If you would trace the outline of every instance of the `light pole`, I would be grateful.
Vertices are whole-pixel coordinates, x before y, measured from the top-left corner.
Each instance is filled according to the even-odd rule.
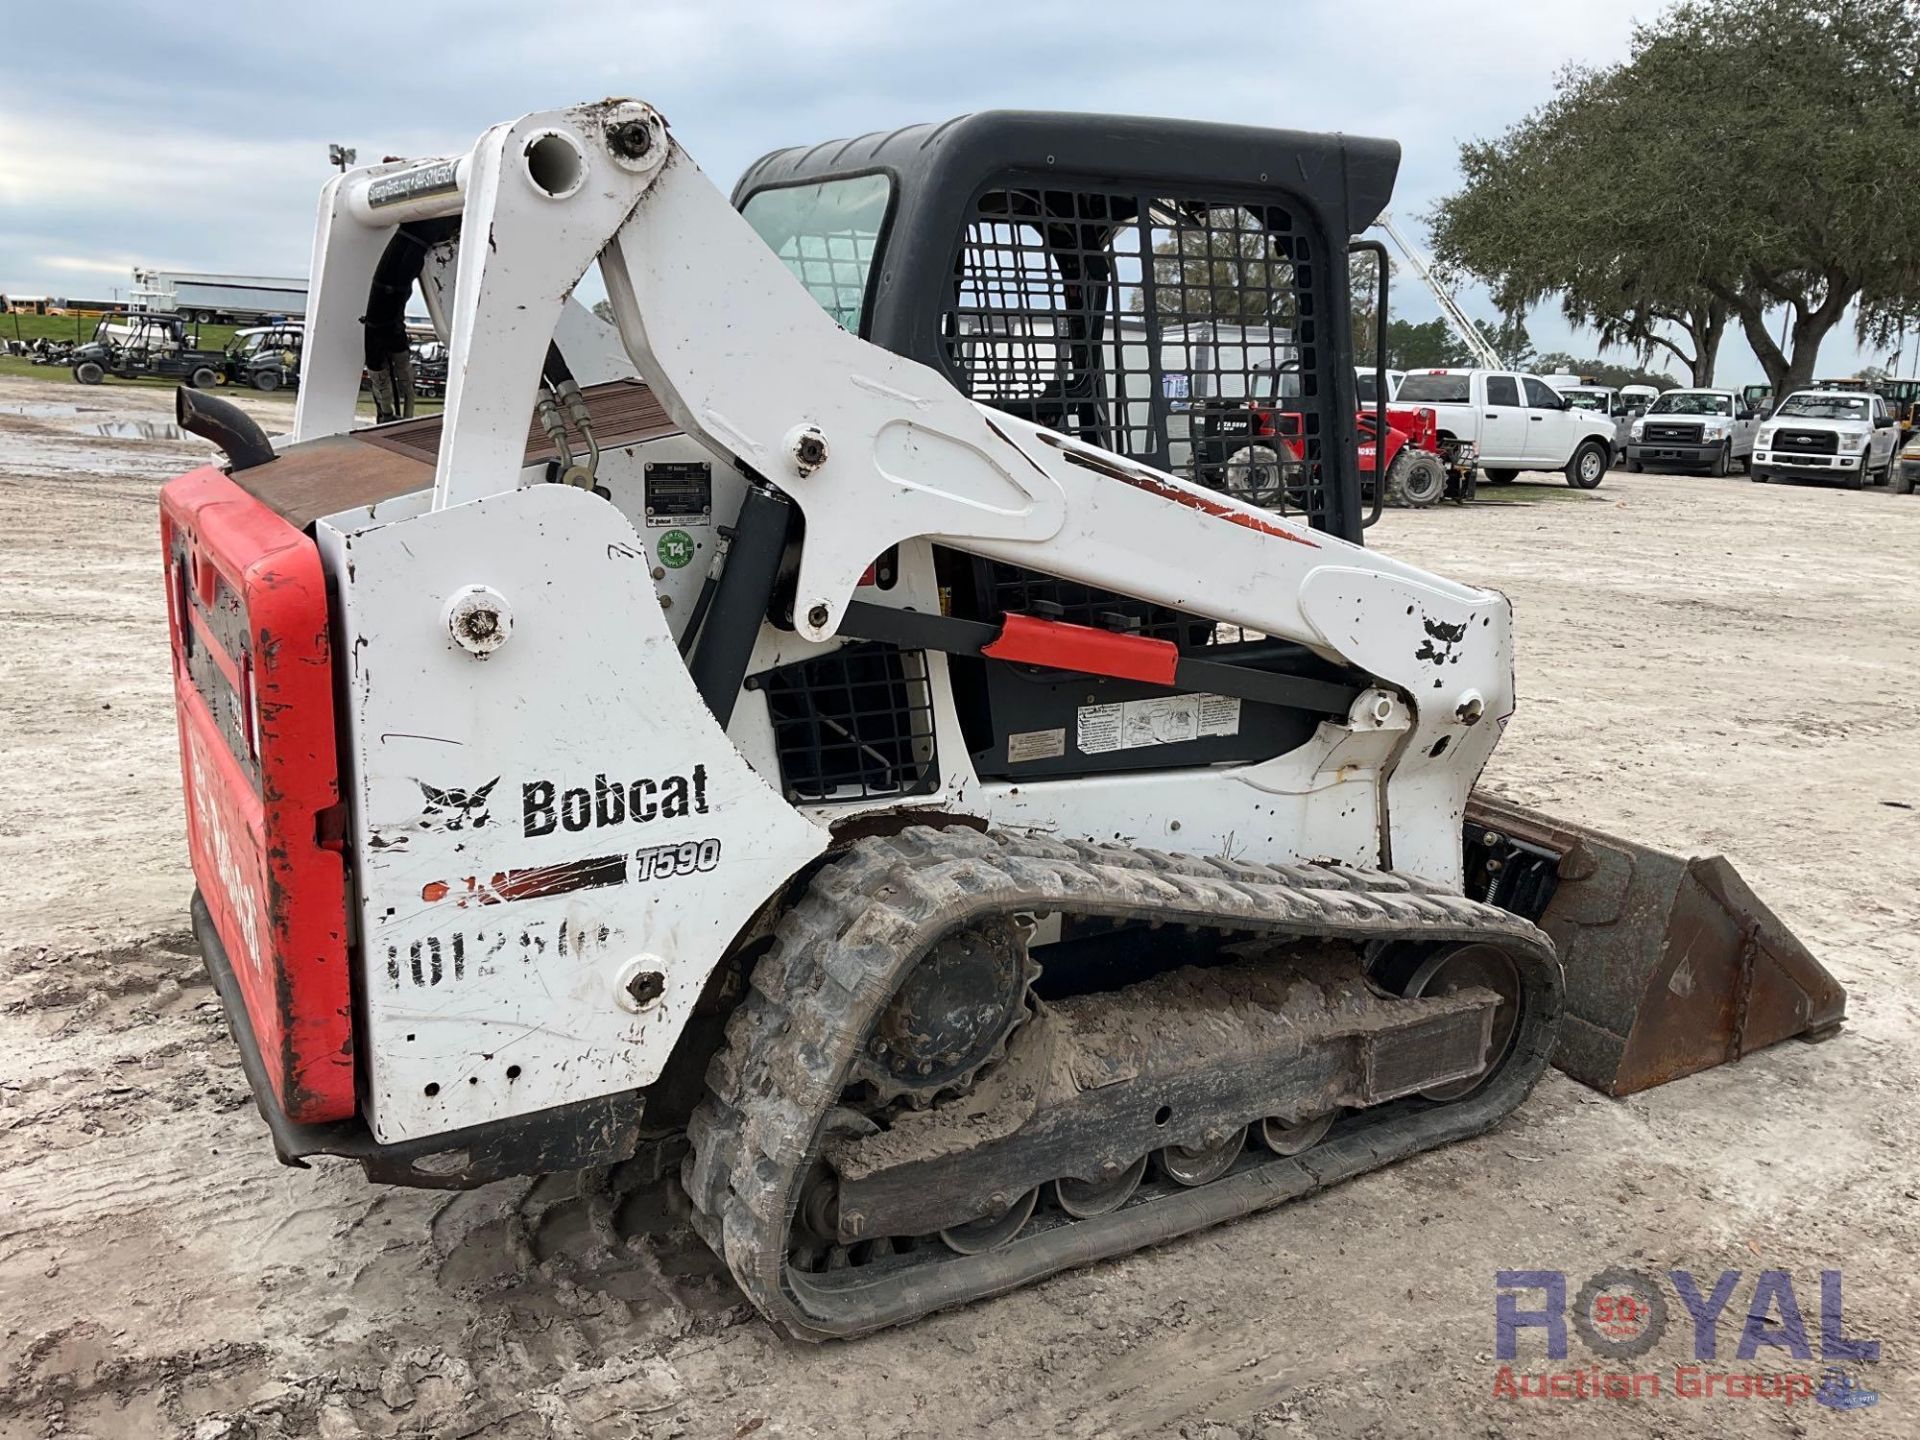
[[[357,151],[353,148],[345,147],[336,143],[330,143],[328,147],[329,162],[337,166],[342,173],[355,162]]]

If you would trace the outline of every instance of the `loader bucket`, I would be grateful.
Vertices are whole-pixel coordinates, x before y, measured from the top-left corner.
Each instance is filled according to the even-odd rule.
[[[1554,941],[1565,970],[1566,1012],[1554,1065],[1609,1096],[1629,1094],[1728,1062],[1792,1036],[1823,1040],[1835,1032],[1845,1016],[1845,992],[1836,980],[1720,856],[1687,859],[1574,825],[1475,791],[1468,805],[1466,832],[1469,892],[1534,919]]]

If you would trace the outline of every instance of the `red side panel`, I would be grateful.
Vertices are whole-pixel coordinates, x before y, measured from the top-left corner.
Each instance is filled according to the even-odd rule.
[[[1433,451],[1438,451],[1438,413],[1430,407],[1390,407],[1388,411],[1388,423],[1390,427],[1405,434],[1417,448]]]
[[[1174,685],[1179,649],[1170,641],[1116,633],[1085,626],[1015,614],[1006,616],[1000,636],[983,647],[981,654],[1003,661],[1037,665],[1089,674],[1130,679],[1166,686]]]
[[[176,479],[162,490],[162,536],[167,565],[172,656],[191,856],[196,878],[230,958],[279,1106],[294,1121],[314,1124],[355,1113],[343,860],[336,837],[341,835],[326,591],[320,559],[313,543],[216,469],[208,466]]]
[[[1417,449],[1433,451],[1438,450],[1438,435],[1435,411],[1428,409],[1389,408],[1388,413],[1387,466],[1389,470],[1403,448],[1410,443]],[[1377,414],[1370,408],[1357,415],[1360,443],[1358,447],[1358,468],[1361,474],[1371,477],[1375,468],[1375,445],[1371,437]]]

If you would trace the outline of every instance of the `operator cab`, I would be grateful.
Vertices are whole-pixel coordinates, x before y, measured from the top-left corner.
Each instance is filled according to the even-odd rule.
[[[828,312],[849,331],[938,370],[975,400],[1204,485],[1216,463],[1192,425],[1196,405],[1230,402],[1243,409],[1286,366],[1298,373],[1299,454],[1281,503],[1316,526],[1357,541],[1361,532],[1348,262],[1349,243],[1387,203],[1400,149],[1390,141],[1167,120],[989,111],[940,124],[773,152],[751,166],[735,187],[734,204]]]

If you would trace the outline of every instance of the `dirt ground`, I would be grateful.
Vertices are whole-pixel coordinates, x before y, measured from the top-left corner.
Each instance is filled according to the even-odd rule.
[[[1851,990],[1849,1026],[1830,1044],[1797,1044],[1624,1101],[1607,1101],[1555,1072],[1497,1133],[1377,1172],[1308,1201],[876,1338],[822,1349],[784,1343],[753,1316],[699,1242],[674,1229],[609,1246],[567,1179],[447,1196],[372,1188],[346,1163],[277,1166],[183,924],[188,893],[156,538],[156,488],[200,453],[197,442],[96,434],[102,422],[167,420],[166,392],[0,380],[0,1239],[0,1436],[264,1437],[966,1436],[1005,1435],[1248,1437],[1920,1434],[1920,1010],[1920,499],[1616,473],[1591,497],[1523,486],[1503,504],[1387,516],[1374,542],[1433,568],[1509,592],[1518,612],[1521,706],[1489,779],[1501,793],[1679,850],[1725,851]],[[1498,1396],[1496,1272],[1559,1269],[1572,1292],[1605,1266],[1741,1274],[1708,1371],[1820,1373],[1820,1271],[1843,1272],[1845,1333],[1882,1342],[1878,1362],[1847,1365],[1880,1403],[1848,1412],[1781,1400],[1675,1394],[1675,1367],[1693,1363],[1692,1328],[1676,1302],[1667,1337],[1633,1369],[1662,1375],[1661,1393],[1634,1401]],[[1813,1342],[1810,1360],[1774,1347],[1736,1358],[1742,1318],[1764,1269],[1788,1273]],[[1592,1366],[1580,1343],[1556,1366],[1529,1330],[1516,1371]],[[292,412],[278,399],[248,402],[272,427]]]

